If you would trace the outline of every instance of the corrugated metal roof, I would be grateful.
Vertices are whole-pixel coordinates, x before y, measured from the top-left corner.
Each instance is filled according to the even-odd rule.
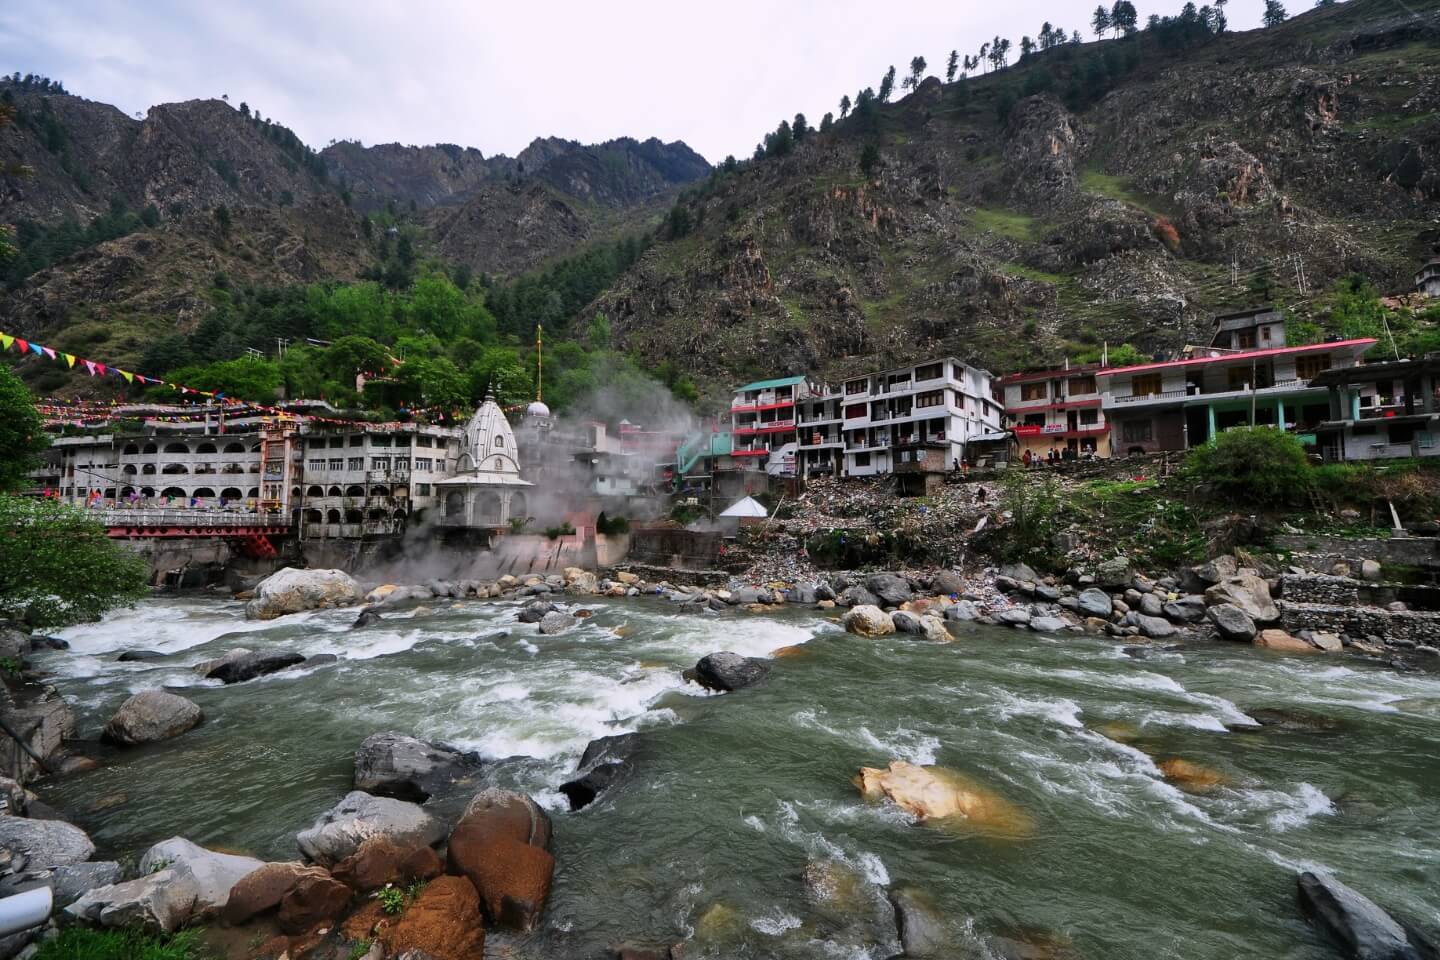
[[[739,387],[736,392],[766,389],[799,384],[805,381],[805,376],[788,377],[758,381]]]

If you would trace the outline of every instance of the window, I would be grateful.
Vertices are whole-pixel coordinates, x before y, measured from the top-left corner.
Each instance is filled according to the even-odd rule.
[[[1252,373],[1252,369],[1246,366],[1228,368],[1227,373],[1227,383],[1230,390],[1248,389],[1253,380],[1258,380],[1258,371]]]
[[[914,407],[922,407],[941,406],[945,404],[944,390],[936,390],[918,394],[915,398],[914,403]]]
[[[845,387],[845,391],[846,395],[855,395],[865,393],[867,389],[867,380],[848,381]]]
[[[341,471],[344,467],[344,458],[330,458],[328,461],[328,469],[332,471]]]
[[[420,483],[416,485],[416,496],[429,496],[431,491],[430,488],[430,484],[426,483]]]
[[[425,471],[427,472],[431,470],[433,462],[431,458],[416,458],[414,462],[414,466],[417,471]]]
[[[1088,426],[1094,426],[1098,424],[1099,418],[1099,411],[1095,408],[1079,410],[1079,423]]]
[[[1254,329],[1239,331],[1236,335],[1236,340],[1237,346],[1241,349],[1253,349],[1256,345],[1256,337]]]
[[[310,459],[307,463],[308,468],[315,471],[323,471],[326,467],[326,461],[323,459]]]
[[[370,458],[370,466],[372,470],[388,470],[390,466],[390,458],[387,456],[378,456]]]
[[[1096,382],[1093,376],[1071,378],[1068,382],[1068,392],[1071,397],[1092,394],[1096,393]]]
[[[1296,362],[1296,369],[1297,377],[1302,380],[1308,380],[1312,379],[1331,366],[1331,356],[1327,353],[1298,356]]]
[[[865,404],[855,404],[845,407],[845,419],[856,419],[866,416],[867,408]]]
[[[1122,423],[1122,443],[1140,443],[1152,441],[1152,422],[1148,420],[1133,420]]]
[[[401,435],[396,435],[393,439],[395,447],[407,447],[411,445],[411,436],[403,434]]]
[[[371,447],[389,447],[391,444],[391,439],[389,435],[374,435],[370,437]]]
[[[1022,401],[1030,401],[1047,399],[1048,395],[1048,384],[1044,381],[1035,381],[1037,382],[1021,383],[1021,397]]]
[[[1131,385],[1131,396],[1155,396],[1161,393],[1161,377],[1160,373],[1132,376]]]
[[[867,452],[863,453],[859,453],[855,455],[855,465],[858,467],[868,467],[870,464],[870,454]]]
[[[1041,413],[1036,413],[1032,414],[1028,414],[1024,417],[1023,424],[1026,426],[1034,426],[1043,427],[1045,423],[1045,414]]]
[[[1262,342],[1268,343],[1271,339],[1271,327],[1265,326],[1260,328],[1260,338]]]
[[[407,457],[397,457],[394,461],[395,470],[408,471],[410,467],[410,459]]]
[[[933,363],[915,368],[915,380],[922,381],[941,378],[944,372],[942,363]]]
[[[1414,424],[1393,424],[1388,426],[1388,442],[1393,445],[1398,444],[1412,444],[1416,431]]]
[[[359,435],[353,435],[349,437],[349,446],[354,447],[362,446],[363,442],[363,436]]]
[[[425,435],[417,435],[415,439],[415,445],[421,447],[432,447],[432,437]]]
[[[348,463],[347,468],[350,470],[364,470],[364,457],[353,457],[348,459]]]
[[[497,435],[494,439],[494,445],[498,448],[504,448],[505,444],[503,435]]]
[[[330,449],[335,449],[342,448],[344,444],[344,437],[331,437],[328,445]]]

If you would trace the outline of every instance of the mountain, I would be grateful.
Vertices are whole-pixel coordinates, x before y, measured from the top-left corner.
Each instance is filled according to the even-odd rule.
[[[1303,317],[1327,283],[1350,273],[1362,273],[1383,289],[1406,290],[1417,263],[1436,249],[1440,170],[1440,0],[1400,8],[1384,0],[1354,0],[1314,10],[1272,29],[1215,36],[1179,25],[1104,43],[1065,44],[995,73],[948,85],[931,78],[899,102],[810,135],[784,154],[740,165],[690,192],[670,242],[656,245],[587,311],[606,313],[623,344],[649,362],[685,357],[691,372],[717,384],[800,371],[837,375],[947,352],[1003,371],[1055,360],[1108,342],[1167,352],[1206,336],[1210,312],[1273,297]]]

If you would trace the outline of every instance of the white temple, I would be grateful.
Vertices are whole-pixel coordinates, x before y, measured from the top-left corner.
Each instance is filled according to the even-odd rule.
[[[513,518],[526,518],[528,505],[525,489],[533,485],[522,479],[514,435],[505,415],[492,396],[487,396],[465,427],[461,442],[456,474],[436,484],[442,511],[442,523],[448,526],[491,528],[505,525]]]

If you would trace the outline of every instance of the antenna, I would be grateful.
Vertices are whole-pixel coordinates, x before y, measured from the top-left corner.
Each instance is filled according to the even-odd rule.
[[[537,378],[536,383],[537,397],[537,401],[543,401],[543,324],[537,324],[536,337],[537,363]]]

